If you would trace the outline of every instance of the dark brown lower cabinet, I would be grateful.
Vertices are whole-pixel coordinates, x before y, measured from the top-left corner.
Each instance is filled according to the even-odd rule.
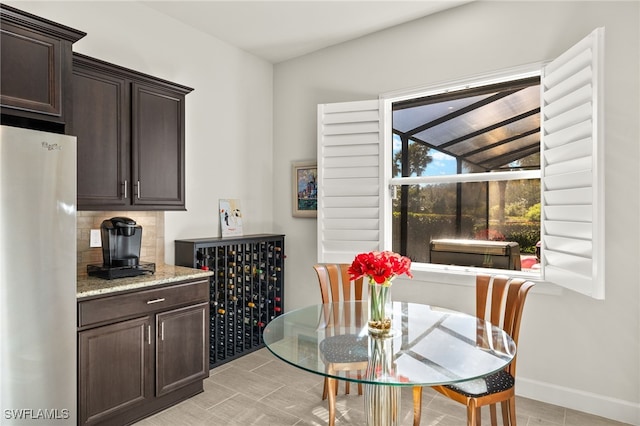
[[[156,392],[158,396],[167,394],[191,382],[207,377],[209,369],[207,357],[202,355],[209,352],[205,334],[208,317],[207,302],[197,305],[161,313],[156,316],[156,323],[159,330],[159,339],[156,345]]]
[[[83,425],[121,425],[130,424],[203,391],[202,380],[209,376],[208,351],[208,323],[209,319],[208,280],[171,285],[164,287],[80,301],[78,346],[79,360],[79,384],[78,391],[79,423]]]
[[[81,332],[79,336],[81,384],[79,407],[83,424],[96,424],[108,419],[116,413],[141,405],[152,396],[153,373],[152,354],[148,340],[148,329],[151,323],[150,318],[145,317],[104,326]]]

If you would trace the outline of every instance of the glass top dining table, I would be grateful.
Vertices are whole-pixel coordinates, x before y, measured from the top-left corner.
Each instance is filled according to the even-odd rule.
[[[516,346],[511,337],[499,327],[471,315],[429,305],[401,302],[393,302],[392,327],[390,335],[381,338],[370,335],[367,328],[368,304],[364,301],[307,306],[281,315],[267,324],[263,335],[264,343],[274,355],[290,364],[313,373],[334,378],[377,385],[426,386],[449,384],[473,379],[488,375],[506,367],[516,355]],[[384,351],[386,357],[391,359],[393,368],[382,375],[364,375],[360,377],[341,371],[328,371],[327,366],[327,355],[323,350],[323,342],[337,337],[341,347],[337,352],[354,355],[351,359],[372,361],[376,351]]]
[[[500,328],[488,322],[467,314],[424,304],[393,302],[392,329],[387,335],[371,335],[368,329],[368,303],[359,301],[314,305],[287,312],[268,323],[263,334],[264,343],[275,356],[294,366],[328,378],[328,389],[335,389],[336,379],[363,383],[365,390],[365,416],[368,425],[395,426],[399,424],[400,386],[430,386],[452,384],[486,376],[505,368],[515,358],[516,346],[511,337]],[[336,401],[333,392],[328,391],[330,401]],[[331,420],[335,414],[330,403],[329,410]]]

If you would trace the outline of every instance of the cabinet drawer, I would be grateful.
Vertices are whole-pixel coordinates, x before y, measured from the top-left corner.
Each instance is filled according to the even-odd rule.
[[[104,297],[78,303],[78,323],[79,327],[108,322],[114,322],[121,319],[165,310],[183,305],[208,301],[209,297],[208,280],[204,280],[173,285],[173,286],[144,290],[132,293]]]

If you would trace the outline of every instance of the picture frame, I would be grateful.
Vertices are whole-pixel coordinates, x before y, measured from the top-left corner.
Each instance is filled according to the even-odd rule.
[[[301,161],[292,163],[292,217],[312,218],[317,217],[317,163],[314,161]]]
[[[240,207],[240,200],[236,199],[219,199],[219,209],[221,233],[222,237],[238,236],[242,236],[243,234],[242,211]]]

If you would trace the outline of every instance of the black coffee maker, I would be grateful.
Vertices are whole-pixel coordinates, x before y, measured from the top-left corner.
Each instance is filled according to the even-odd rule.
[[[113,217],[102,222],[101,227],[101,231],[103,258],[103,266],[106,268],[133,267],[138,265],[140,256],[142,232],[142,227],[136,224],[135,220],[125,217]]]
[[[133,219],[125,217],[115,217],[102,221],[101,232],[103,259],[103,264],[87,265],[88,275],[108,279],[122,278],[155,273],[155,263],[140,261],[142,229]]]

